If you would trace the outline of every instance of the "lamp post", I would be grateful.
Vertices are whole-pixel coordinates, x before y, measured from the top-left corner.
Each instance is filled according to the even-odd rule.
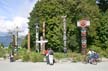
[[[39,26],[37,22],[36,24],[36,40],[37,42],[39,39]],[[36,42],[36,46],[35,51],[36,49],[39,53],[39,44]]]

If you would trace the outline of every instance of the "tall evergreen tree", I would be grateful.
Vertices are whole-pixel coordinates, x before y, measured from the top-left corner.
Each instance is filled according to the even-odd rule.
[[[96,2],[101,10],[104,12],[108,9],[108,0],[96,0]]]
[[[96,44],[96,45],[100,47],[102,47],[102,49],[104,49],[108,48],[108,18],[107,14],[108,16],[108,11],[106,11],[106,12],[103,16],[103,13],[100,21],[100,24],[98,25],[97,32],[97,37],[95,41],[98,41],[94,43]]]
[[[46,39],[48,39],[48,43],[47,43],[46,47],[50,47],[54,49],[56,51],[62,50],[63,48],[63,19],[60,17],[66,15],[67,31],[67,48],[71,49],[73,51],[78,51],[78,49],[80,49],[79,43],[80,41],[80,31],[78,29],[77,25],[76,25],[78,20],[80,20],[84,18],[88,18],[89,19],[91,24],[87,31],[88,46],[91,45],[97,45],[93,43],[96,43],[97,41],[95,41],[99,35],[98,35],[101,31],[101,29],[99,28],[101,24],[100,21],[101,17],[100,12],[95,2],[95,0],[41,0],[35,4],[35,6],[30,14],[29,20],[30,20],[28,24],[29,24],[29,28],[31,33],[31,47],[35,47],[35,35],[36,35],[35,31],[35,27],[36,23],[39,23],[40,31],[40,36],[42,36],[42,22],[45,21],[46,27]],[[98,41],[102,41],[99,39]]]

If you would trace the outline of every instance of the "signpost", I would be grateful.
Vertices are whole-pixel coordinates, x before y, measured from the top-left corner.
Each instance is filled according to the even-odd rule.
[[[86,54],[87,42],[86,36],[88,35],[86,35],[87,31],[87,27],[90,26],[90,21],[88,20],[83,19],[85,20],[81,20],[77,22],[77,26],[80,27],[81,27],[81,48],[82,46],[81,50],[82,54],[86,55],[84,54]]]

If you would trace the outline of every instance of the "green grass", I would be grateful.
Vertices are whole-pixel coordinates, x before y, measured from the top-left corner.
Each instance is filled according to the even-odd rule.
[[[27,61],[34,62],[43,62],[44,57],[41,53],[37,53],[33,51],[29,52],[27,52],[27,49],[22,48],[18,50],[18,54],[14,56],[15,61],[16,60],[19,59],[21,59],[25,62],[29,62]],[[54,52],[54,58],[59,60],[65,58],[69,58],[73,59],[74,62],[78,62],[83,60],[84,58],[84,56],[79,53],[75,52],[69,52],[66,54],[60,52],[56,52],[55,54]],[[99,53],[100,57],[104,57],[108,58],[108,49],[104,50],[100,50],[99,48],[95,48],[95,50],[100,51]],[[7,49],[1,48],[0,49],[0,57],[4,57],[7,52],[9,54],[10,51],[12,51]]]

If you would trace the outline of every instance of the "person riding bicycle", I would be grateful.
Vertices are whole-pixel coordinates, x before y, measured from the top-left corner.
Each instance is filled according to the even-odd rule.
[[[96,61],[99,57],[98,53],[94,52],[94,58]]]
[[[88,52],[89,56],[88,57],[88,61],[91,65],[94,61],[96,64],[98,57],[99,59],[99,55],[94,51],[92,50]]]
[[[91,61],[94,57],[94,51],[90,49],[88,53],[87,52],[88,58],[88,63],[92,62]]]

